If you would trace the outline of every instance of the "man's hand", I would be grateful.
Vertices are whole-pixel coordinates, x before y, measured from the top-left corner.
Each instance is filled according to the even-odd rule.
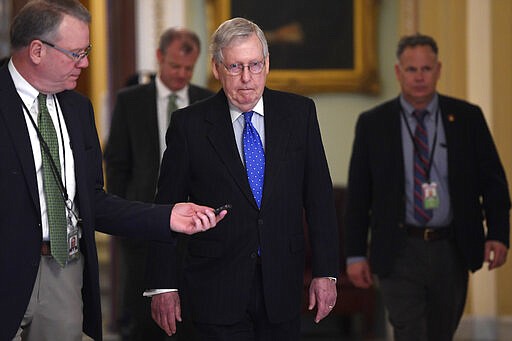
[[[152,297],[151,308],[151,312],[153,320],[170,336],[176,333],[176,321],[182,322],[181,315],[181,309],[179,296],[178,292],[174,291],[155,295]]]
[[[502,242],[491,240],[485,242],[484,260],[489,263],[487,269],[492,270],[501,266],[505,263],[507,256],[507,248]]]
[[[369,265],[367,260],[363,260],[361,261],[355,262],[347,265],[347,274],[350,280],[356,287],[363,288],[368,288],[373,285],[373,281],[372,276]]]
[[[335,281],[326,277],[321,277],[313,279],[310,285],[309,292],[309,304],[308,309],[311,310],[317,305],[317,313],[314,320],[316,324],[317,323],[329,314],[336,303],[337,295],[336,285]]]
[[[213,209],[205,206],[201,206],[191,203],[177,203],[172,210],[170,220],[170,228],[174,231],[190,235],[199,232],[205,231],[213,227],[215,227],[218,222],[223,219],[227,212],[226,210],[222,211],[219,215],[216,216]]]

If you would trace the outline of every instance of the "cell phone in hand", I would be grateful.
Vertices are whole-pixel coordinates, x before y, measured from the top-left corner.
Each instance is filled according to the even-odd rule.
[[[218,215],[222,212],[221,211],[225,210],[230,211],[228,210],[232,208],[232,205],[230,204],[226,204],[222,206],[221,206],[214,210],[214,214],[217,215]]]

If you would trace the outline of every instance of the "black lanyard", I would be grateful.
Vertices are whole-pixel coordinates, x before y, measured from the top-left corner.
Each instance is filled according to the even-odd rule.
[[[57,183],[62,197],[68,212],[71,212],[79,221],[78,217],[73,210],[73,203],[69,199],[66,187],[66,183],[63,183],[59,168],[58,168],[46,142],[41,134],[39,129],[28,109],[25,104],[20,98],[22,104],[24,109],[32,124],[36,132],[44,153],[48,158],[50,162],[50,167],[52,171],[52,174]],[[61,120],[60,115],[56,101],[54,95],[52,95],[54,103],[55,108],[57,113],[57,118],[61,140],[61,144],[63,152],[64,174],[66,174],[65,169],[66,162],[66,158],[64,140]]]
[[[425,169],[427,182],[430,183],[430,172],[434,158],[434,154],[435,152],[437,139],[438,129],[438,122],[440,114],[439,106],[436,111],[435,118],[435,130],[432,148],[428,161],[428,165],[426,171]],[[419,148],[416,142],[404,111],[402,107],[399,109],[404,120],[410,137],[412,141],[415,155],[419,153]],[[427,134],[428,136],[428,131]]]

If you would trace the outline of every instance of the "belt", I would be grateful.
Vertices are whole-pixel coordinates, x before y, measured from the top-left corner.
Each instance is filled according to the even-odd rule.
[[[448,239],[451,237],[451,228],[443,226],[444,227],[431,227],[433,228],[425,227],[421,227],[406,225],[406,230],[409,236],[412,237],[421,239],[425,241],[434,241]]]
[[[51,256],[51,254],[50,241],[43,241],[41,245],[41,255],[46,256]]]

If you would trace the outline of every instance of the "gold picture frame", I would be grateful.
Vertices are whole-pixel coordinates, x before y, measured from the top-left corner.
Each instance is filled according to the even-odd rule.
[[[290,69],[278,68],[273,68],[272,51],[270,46],[270,73],[267,80],[267,86],[274,89],[306,94],[325,92],[349,92],[378,93],[379,87],[377,68],[376,33],[377,0],[336,0],[340,1],[352,1],[349,5],[353,8],[352,18],[346,18],[353,23],[351,59],[351,67],[346,67],[321,69],[309,68],[294,68]],[[207,0],[207,15],[209,36],[211,36],[217,27],[226,20],[232,17],[232,0]],[[270,16],[277,11],[286,10],[279,1],[269,0],[271,7],[267,8],[264,16]],[[212,75],[209,79],[209,87],[217,90],[220,86],[218,82]],[[322,54],[315,53],[314,62],[322,63]],[[258,6],[265,10],[265,1],[258,1]],[[314,2],[315,6],[322,6],[323,0]],[[233,4],[239,5],[243,0],[234,0]],[[331,8],[322,8],[323,13],[327,13]],[[252,20],[250,13],[247,18]],[[300,6],[296,2],[294,6]]]

